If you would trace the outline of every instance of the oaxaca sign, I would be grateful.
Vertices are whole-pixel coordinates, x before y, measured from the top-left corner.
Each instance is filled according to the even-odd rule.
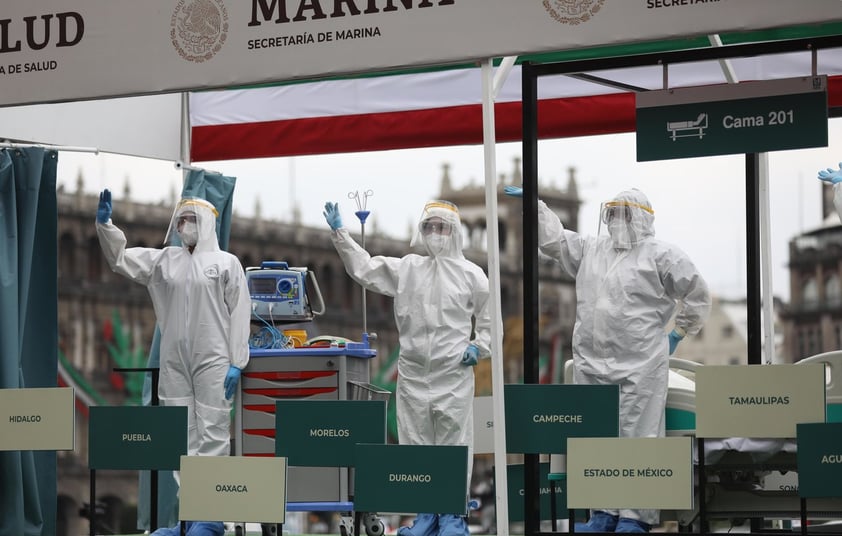
[[[811,0],[809,10],[790,0],[212,0],[159,0],[155,2],[115,2],[111,0],[6,0],[0,19],[0,106],[159,93],[223,87],[394,69],[412,66],[454,64],[484,58],[546,52],[585,47],[842,20],[842,4],[837,0]]]

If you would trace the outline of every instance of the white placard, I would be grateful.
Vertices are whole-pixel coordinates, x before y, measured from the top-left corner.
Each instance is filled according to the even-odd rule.
[[[796,438],[796,424],[824,422],[826,413],[824,364],[782,365],[746,365],[702,366],[696,372],[696,433],[698,437],[713,438],[743,437],[750,438]]]
[[[269,523],[285,523],[287,458],[280,457],[182,456],[180,465],[179,518],[185,520],[242,521]]]
[[[473,454],[485,454],[494,452],[494,427],[493,404],[493,397],[490,396],[474,397],[473,413],[474,417],[474,439]]]
[[[691,510],[693,506],[693,485],[692,440],[689,436],[668,438],[569,438],[567,446],[567,504],[568,508],[622,508]]]
[[[75,400],[73,387],[54,388],[0,389],[0,451],[29,450],[73,450],[75,439]]]

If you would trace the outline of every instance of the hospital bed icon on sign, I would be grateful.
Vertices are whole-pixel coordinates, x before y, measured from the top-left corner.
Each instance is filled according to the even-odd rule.
[[[686,137],[698,137],[700,140],[705,134],[705,130],[708,126],[708,117],[707,113],[700,113],[696,120],[690,121],[676,121],[667,123],[667,130],[671,138],[674,142],[677,138]]]

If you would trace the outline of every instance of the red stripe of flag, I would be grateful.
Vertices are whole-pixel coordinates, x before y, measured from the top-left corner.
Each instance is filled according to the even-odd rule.
[[[191,157],[193,161],[203,161],[337,153],[478,144],[482,143],[482,113],[480,104],[386,113],[366,114],[193,127]],[[633,92],[573,98],[543,99],[539,102],[539,138],[544,139],[628,132],[635,131],[635,100]],[[521,102],[495,104],[496,135],[498,143],[522,140]],[[842,107],[842,75],[828,78],[828,103],[830,107]]]

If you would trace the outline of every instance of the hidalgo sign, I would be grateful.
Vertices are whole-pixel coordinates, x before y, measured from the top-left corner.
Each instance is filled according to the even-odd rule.
[[[809,11],[789,0],[345,0],[175,0],[154,2],[115,2],[108,0],[65,0],[58,11],[55,0],[17,0],[6,4],[0,17],[0,106],[75,100],[215,88],[403,68],[411,66],[453,64],[484,58],[555,51],[575,48],[842,20],[842,4],[837,0],[811,0]]]

